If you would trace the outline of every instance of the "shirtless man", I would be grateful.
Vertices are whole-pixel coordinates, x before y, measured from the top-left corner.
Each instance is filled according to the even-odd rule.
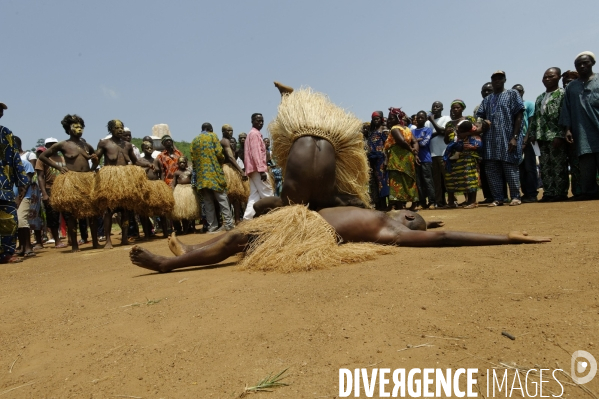
[[[129,164],[137,165],[143,167],[155,168],[153,164],[141,158],[136,157],[131,144],[123,139],[124,127],[123,123],[119,120],[112,120],[108,122],[107,127],[112,136],[107,139],[100,140],[96,153],[98,163],[102,157],[105,157],[105,166],[125,166]],[[104,226],[106,237],[105,249],[112,249],[111,235],[112,215],[117,211],[109,209],[104,213]],[[129,211],[123,208],[121,217],[122,223],[122,236],[121,245],[128,245]]]
[[[225,164],[227,164],[238,171],[240,173],[242,180],[247,181],[248,178],[243,170],[238,164],[235,158],[235,147],[232,141],[234,140],[233,135],[233,129],[230,125],[226,124],[222,126],[222,135],[223,137],[220,142],[223,149],[223,154],[225,158]],[[241,213],[241,205],[239,200],[235,200],[229,197],[229,201],[233,204],[235,219],[235,223],[239,223],[243,215]]]
[[[150,140],[142,142],[142,159],[150,163],[154,164],[154,169],[149,167],[145,167],[147,178],[152,181],[161,180],[160,172],[160,168],[156,160],[152,156],[154,149],[152,139],[147,136],[144,138],[149,138]],[[152,238],[151,231],[152,225],[151,227],[150,217],[140,215],[140,219],[145,238],[148,239]],[[165,239],[168,235],[166,216],[162,215],[159,218]]]
[[[96,169],[98,162],[98,158],[94,152],[93,147],[82,140],[82,136],[85,125],[83,119],[77,115],[66,115],[61,122],[66,133],[70,135],[69,139],[55,144],[49,148],[40,155],[39,160],[50,167],[60,171],[60,173],[79,172],[89,172]],[[79,252],[77,237],[77,221],[74,216],[63,214],[67,222],[69,234],[73,252]],[[96,219],[92,217],[90,221],[93,248],[99,248],[97,233],[97,228]],[[48,187],[43,186],[47,190],[43,198],[44,204],[48,203],[50,193],[47,192]],[[62,152],[64,159],[64,164],[59,162],[58,152]],[[88,160],[92,159],[92,165],[91,169]],[[58,226],[56,226],[56,233],[58,236]],[[54,229],[52,233],[54,236]]]
[[[526,232],[512,232],[506,235],[494,235],[464,232],[444,231],[430,232],[426,230],[427,224],[420,215],[405,210],[386,213],[353,207],[337,207],[319,210],[319,214],[330,224],[345,242],[369,242],[390,245],[412,247],[479,246],[530,243],[550,242],[552,238],[528,236]],[[245,251],[250,238],[248,235],[233,230],[207,242],[193,246],[184,245],[172,236],[168,244],[172,252],[181,256],[166,257],[153,254],[137,245],[130,250],[130,258],[133,264],[148,269],[164,273],[180,268],[216,264],[235,254]]]

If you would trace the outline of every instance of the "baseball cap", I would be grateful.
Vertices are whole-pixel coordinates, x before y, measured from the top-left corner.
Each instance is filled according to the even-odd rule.
[[[52,143],[56,143],[59,141],[56,138],[50,137],[45,140],[44,144]]]
[[[501,70],[498,70],[494,72],[491,76],[491,78],[496,75],[503,75],[505,78],[506,76],[505,72]]]
[[[43,152],[44,150],[45,152],[46,148],[42,146],[36,148],[36,152],[39,151]]]

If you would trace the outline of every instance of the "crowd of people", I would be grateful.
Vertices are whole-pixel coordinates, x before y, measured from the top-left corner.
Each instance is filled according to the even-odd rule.
[[[74,252],[87,241],[87,226],[91,227],[92,245],[99,249],[99,242],[106,240],[105,248],[112,248],[111,233],[114,213],[120,215],[121,243],[128,244],[131,230],[139,219],[146,240],[161,229],[166,237],[171,229],[182,235],[192,229],[196,220],[203,221],[202,231],[210,233],[232,230],[242,219],[249,220],[262,213],[260,204],[286,204],[286,195],[303,189],[289,173],[283,175],[287,159],[280,166],[270,147],[270,140],[261,133],[265,121],[261,113],[251,115],[252,129],[235,139],[231,125],[222,126],[222,140],[218,137],[210,123],[204,123],[199,135],[192,140],[189,160],[177,149],[169,133],[161,137],[162,150],[155,151],[153,137],[145,136],[140,151],[131,142],[131,131],[119,120],[111,120],[107,126],[110,134],[95,149],[82,138],[85,122],[78,115],[68,115],[61,121],[69,140],[59,141],[51,137],[34,152],[23,150],[20,140],[6,127],[0,127],[2,149],[0,214],[2,222],[0,263],[19,262],[43,246],[45,231],[49,229],[55,248],[67,247],[60,234],[61,219],[67,223],[67,240]],[[428,112],[423,110],[409,117],[399,108],[391,107],[386,119],[382,111],[376,111],[362,129],[363,150],[368,160],[370,179],[363,191],[370,194],[369,200],[345,197],[343,189],[330,196],[331,202],[320,207],[339,206],[373,207],[379,210],[404,209],[410,204],[410,210],[437,208],[477,208],[477,189],[482,188],[486,206],[517,205],[522,203],[565,201],[571,184],[573,200],[597,199],[599,194],[596,178],[599,165],[599,83],[592,70],[596,58],[592,52],[583,52],[575,58],[575,71],[563,72],[555,66],[546,70],[542,79],[546,89],[534,102],[524,100],[524,88],[518,84],[506,90],[506,72],[497,70],[481,88],[482,101],[468,117],[464,101],[457,99],[450,103],[450,116],[443,116],[443,102],[435,101]],[[80,218],[78,210],[54,209],[60,201],[53,197],[60,175],[106,171],[103,183],[108,182],[108,167],[124,167],[128,165],[141,166],[148,181],[160,181],[169,187],[173,199],[171,205],[145,213],[126,201],[111,202],[95,214]],[[141,190],[123,180],[124,191]],[[276,83],[282,95],[293,90]],[[316,194],[303,202],[319,203]],[[0,117],[8,107],[0,102]],[[542,178],[543,198],[537,198]],[[105,187],[96,183],[95,190]],[[457,199],[461,192],[465,201]],[[277,195],[284,197],[273,202]]]
[[[382,111],[373,112],[371,121],[364,124],[363,129],[371,170],[370,191],[373,203],[377,209],[403,209],[410,203],[410,210],[445,208],[474,209],[481,203],[491,207],[505,205],[515,206],[525,203],[596,199],[599,194],[596,180],[598,163],[595,155],[599,149],[598,83],[592,70],[596,58],[592,52],[583,52],[576,57],[575,71],[562,72],[560,68],[554,67],[547,69],[541,79],[547,91],[538,95],[535,102],[524,100],[524,87],[519,83],[506,90],[506,72],[497,70],[481,88],[482,102],[472,108],[472,115],[467,115],[465,102],[459,99],[451,101],[449,115],[443,115],[444,106],[441,101],[434,101],[429,111],[420,111],[409,117],[400,109],[390,108],[389,118],[385,118]],[[481,188],[484,201],[477,202],[477,192]],[[538,189],[543,187],[543,196],[538,199]],[[459,193],[464,195],[463,202],[457,197]],[[570,190],[574,196],[567,197]]]

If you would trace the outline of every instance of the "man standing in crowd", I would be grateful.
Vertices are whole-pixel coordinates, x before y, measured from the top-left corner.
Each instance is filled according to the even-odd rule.
[[[13,256],[16,249],[18,220],[17,213],[17,209],[20,204],[20,200],[24,195],[30,183],[22,163],[21,158],[17,149],[14,145],[14,138],[11,131],[7,128],[0,125],[0,149],[3,155],[0,159],[0,216],[3,221],[0,231],[0,264],[22,262],[21,258]],[[7,108],[5,104],[0,102],[0,119]],[[18,195],[15,201],[15,194],[13,190],[15,184],[18,188]]]
[[[208,225],[208,233],[212,233],[219,232],[223,230],[230,231],[234,226],[230,206],[226,192],[227,185],[221,165],[224,161],[223,148],[218,139],[217,135],[213,131],[213,126],[209,123],[204,123],[200,134],[191,142],[192,178],[191,184],[202,195],[206,218]],[[214,200],[218,202],[223,218],[223,225],[219,229]]]
[[[488,206],[498,206],[503,205],[503,194],[504,176],[508,183],[511,199],[510,206],[521,205],[518,166],[521,159],[523,138],[521,134],[521,128],[524,109],[524,105],[518,92],[514,90],[505,90],[506,74],[502,71],[497,71],[491,75],[491,81],[494,93],[484,98],[475,116],[491,121],[491,126],[489,130],[483,137],[483,157],[485,164],[485,168],[494,201]]]
[[[243,169],[241,170],[245,170],[244,160],[245,156],[245,143],[247,138],[247,134],[243,132],[239,134],[239,144],[237,148],[236,154],[237,160],[238,165]]]
[[[540,151],[540,164],[543,183],[543,196],[538,202],[554,202],[566,200],[569,186],[569,179],[567,163],[567,148],[559,122],[560,113],[564,95],[564,90],[559,85],[561,70],[554,67],[546,70],[542,81],[547,90],[536,98],[534,114],[530,121],[529,134],[530,141],[538,143]]]
[[[435,101],[431,107],[431,112],[424,126],[433,130],[429,146],[432,163],[432,176],[435,194],[435,204],[440,207],[448,205],[444,196],[445,191],[444,179],[445,169],[443,161],[443,155],[447,145],[444,141],[445,129],[445,125],[452,119],[448,116],[442,116],[443,104],[439,101]]]
[[[586,200],[599,198],[599,188],[597,184],[596,177],[599,170],[599,80],[592,69],[596,61],[595,55],[588,50],[579,54],[574,62],[579,78],[569,83],[566,88],[564,100],[560,117],[560,124],[566,127],[566,140],[570,143],[574,143],[578,154],[581,178],[582,194],[577,199]]]
[[[485,164],[483,159],[479,160],[480,173],[481,189],[485,200],[481,201],[480,204],[489,204],[493,202],[493,197],[489,185],[485,170]],[[493,88],[491,82],[487,82],[482,86],[481,91],[481,95],[483,99],[493,93]],[[474,107],[473,114],[475,117],[481,104],[479,104]],[[503,195],[505,199],[507,197],[507,193],[505,189],[505,185],[503,185]]]
[[[528,129],[530,120],[534,114],[535,110],[535,103],[523,100],[524,92],[524,87],[520,84],[516,84],[511,88],[518,92],[523,101],[525,108],[522,123],[522,130],[520,134],[523,136],[523,160],[519,166],[520,180],[521,188],[523,195],[521,199],[523,203],[530,203],[537,202],[538,188],[538,179],[536,159],[536,155],[533,147],[533,143],[529,139]]]
[[[246,220],[253,218],[255,211],[253,206],[255,202],[263,198],[272,197],[274,194],[272,187],[268,180],[266,157],[266,148],[260,131],[265,123],[262,114],[258,113],[254,113],[251,118],[252,128],[249,132],[245,141],[244,150],[244,158],[245,172],[249,179],[250,185],[250,194],[244,216]]]

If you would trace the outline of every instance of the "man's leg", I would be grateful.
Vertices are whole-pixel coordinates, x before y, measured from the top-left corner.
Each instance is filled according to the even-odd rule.
[[[422,164],[420,165],[415,165],[416,177],[417,188],[419,200],[419,204],[422,208],[426,206],[426,197],[424,184],[424,180],[422,168]]]
[[[429,206],[436,203],[435,192],[433,178],[433,167],[432,163],[422,163],[422,168],[424,185],[425,189],[425,194],[428,198]],[[421,198],[421,202],[425,202],[425,198],[423,195]]]
[[[112,218],[113,212],[113,211],[109,209],[107,209],[104,215],[103,222],[105,238],[106,238],[106,243],[104,247],[104,249],[112,249],[113,247],[111,239]]]
[[[206,217],[208,225],[208,232],[214,231],[218,229],[218,224],[214,202],[213,190],[211,190],[206,188],[202,188],[201,191],[204,202],[204,208],[206,213]]]
[[[148,251],[138,246],[134,246],[131,250],[130,255],[130,259],[135,265],[152,270],[164,273],[175,269],[193,266],[210,265],[218,263],[244,250],[248,242],[248,236],[239,232],[231,231],[219,237],[211,244],[176,257],[165,257],[152,254]]]
[[[31,199],[25,197],[21,202],[17,211],[18,215],[18,234],[19,244],[21,248],[22,254],[26,255],[33,253],[33,249],[31,243],[30,226],[27,219],[29,212]]]
[[[507,162],[500,162],[510,191],[510,196],[512,200],[516,199],[520,200],[519,172],[518,165]]]
[[[567,151],[568,166],[569,164],[571,179],[571,189],[573,196],[577,197],[581,195],[583,191],[582,189],[580,168],[579,159],[577,152],[576,145],[574,144],[566,144],[567,148],[566,153]]]
[[[444,170],[443,161],[442,157],[433,157],[432,173],[434,185],[434,189],[435,203],[440,206],[447,205],[444,197]]]
[[[78,220],[78,225],[81,238],[81,239],[83,242],[87,242],[88,240],[87,223],[87,219],[85,218],[83,218]]]
[[[583,154],[579,157],[579,161],[581,177],[582,195],[591,198],[599,197],[599,187],[596,180],[599,164],[599,153]]]
[[[495,160],[485,160],[485,170],[491,191],[493,200],[502,203],[504,199],[503,192],[503,187],[505,184],[502,177],[502,168],[501,161]]]
[[[67,231],[68,239],[70,240],[72,248],[71,252],[79,252],[77,237],[77,219],[71,214],[63,214],[66,220],[67,226]]]
[[[55,241],[54,246],[58,248],[62,248],[66,246],[61,241],[59,232],[60,220],[60,213],[54,210],[48,200],[44,204],[46,212],[46,217],[47,225],[51,232],[52,237]],[[49,191],[48,193],[50,196],[51,194]]]
[[[260,173],[256,172],[251,172],[248,177],[250,182],[250,194],[244,216],[245,221],[253,218],[255,214],[254,208],[253,207],[254,203],[262,198],[269,197],[273,197],[273,191],[268,180],[264,182],[261,180]]]
[[[493,197],[488,179],[486,171],[486,162],[488,161],[482,160],[479,162],[480,171],[481,187],[485,201],[483,201],[483,203],[488,202],[493,200]]]
[[[121,245],[127,245],[129,244],[128,240],[129,224],[129,216],[132,211],[127,210],[123,209],[121,215],[122,220],[121,221],[122,234]]]
[[[521,189],[523,193],[523,200],[526,202],[535,202],[538,195],[538,181],[536,163],[536,156],[532,144],[528,143],[525,147],[524,152],[524,160],[519,166],[520,179]]]
[[[214,191],[214,196],[216,200],[220,204],[221,211],[223,218],[223,224],[226,230],[230,230],[234,227],[234,223],[231,211],[230,205],[227,194],[223,192]]]

